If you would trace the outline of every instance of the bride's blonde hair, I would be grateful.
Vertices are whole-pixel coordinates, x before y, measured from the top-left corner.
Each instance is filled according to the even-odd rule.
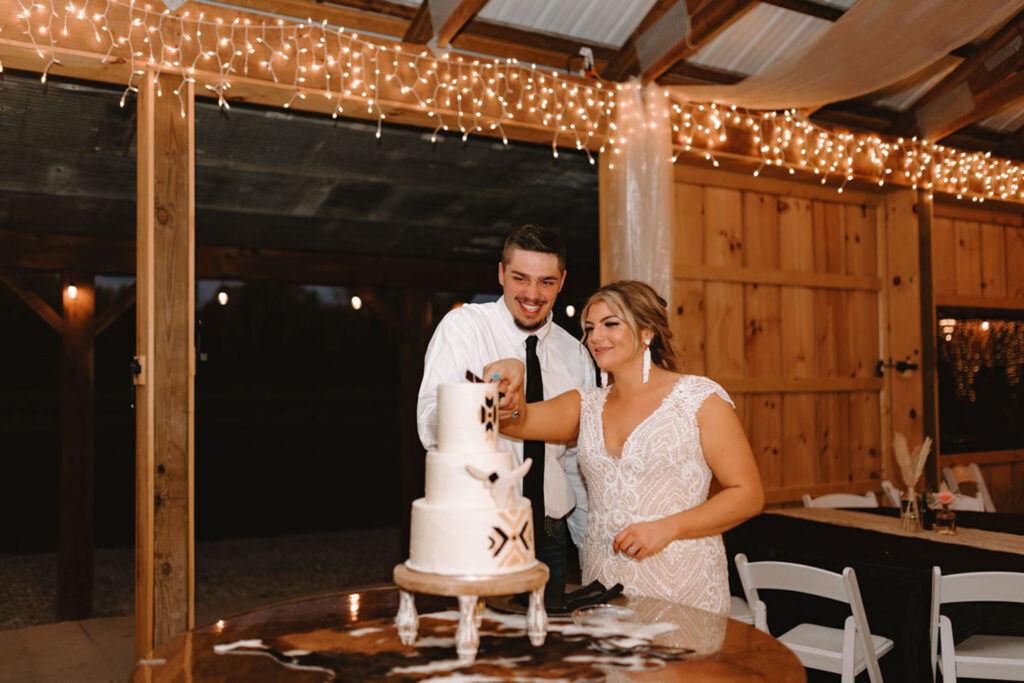
[[[591,295],[584,307],[580,317],[581,325],[585,325],[587,313],[591,306],[598,302],[604,302],[625,322],[630,330],[634,342],[635,350],[639,351],[643,346],[640,335],[641,330],[649,330],[654,334],[650,346],[652,361],[655,365],[670,371],[678,371],[678,362],[671,341],[673,336],[668,323],[667,303],[655,290],[646,283],[630,280],[622,280],[604,286]],[[586,344],[586,330],[582,341]]]

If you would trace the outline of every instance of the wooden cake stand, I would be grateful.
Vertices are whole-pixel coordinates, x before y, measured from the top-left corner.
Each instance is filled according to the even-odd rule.
[[[548,625],[548,618],[543,602],[544,587],[549,577],[549,568],[538,560],[533,567],[515,573],[496,576],[454,576],[416,571],[403,564],[396,565],[393,574],[394,582],[399,588],[399,609],[395,620],[401,642],[406,645],[415,643],[418,627],[418,617],[412,593],[417,592],[425,594],[458,597],[460,617],[456,633],[456,651],[461,663],[474,662],[479,644],[479,628],[482,612],[477,610],[478,597],[530,592],[526,631],[532,645],[540,647],[545,641]]]

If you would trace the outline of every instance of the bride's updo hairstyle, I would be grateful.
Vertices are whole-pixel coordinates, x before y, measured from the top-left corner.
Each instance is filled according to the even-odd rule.
[[[591,306],[598,302],[603,302],[626,323],[631,332],[635,349],[639,353],[643,346],[640,334],[641,330],[650,330],[654,335],[650,345],[651,355],[653,364],[670,371],[678,371],[678,362],[671,343],[672,335],[668,322],[667,303],[654,289],[644,282],[629,280],[620,280],[600,288],[589,298],[583,309],[580,319],[581,325],[585,325],[587,314]],[[587,343],[585,332],[583,342]]]

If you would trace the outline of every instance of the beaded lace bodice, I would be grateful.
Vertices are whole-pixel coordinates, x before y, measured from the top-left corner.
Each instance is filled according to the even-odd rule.
[[[726,559],[721,535],[672,541],[664,550],[641,561],[611,551],[614,537],[632,523],[657,520],[706,502],[712,473],[704,457],[696,414],[712,392],[732,404],[724,388],[704,377],[689,375],[681,377],[659,407],[638,425],[623,444],[620,453],[609,454],[604,446],[603,413],[608,388],[581,388],[579,463],[587,485],[589,505],[587,530],[582,562],[584,585],[597,579],[607,586],[622,582],[627,593],[656,597],[721,613],[729,612],[729,597]]]

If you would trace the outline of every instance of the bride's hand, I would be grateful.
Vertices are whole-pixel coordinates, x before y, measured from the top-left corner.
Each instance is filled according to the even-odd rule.
[[[523,407],[520,403],[525,372],[525,366],[522,361],[512,358],[508,358],[491,363],[483,368],[483,377],[488,381],[498,382],[499,392],[505,394],[499,403],[499,408],[510,413],[518,411]]]
[[[618,534],[613,541],[613,552],[620,552],[627,556],[637,560],[642,560],[661,551],[674,539],[667,518],[655,521],[632,524]]]

